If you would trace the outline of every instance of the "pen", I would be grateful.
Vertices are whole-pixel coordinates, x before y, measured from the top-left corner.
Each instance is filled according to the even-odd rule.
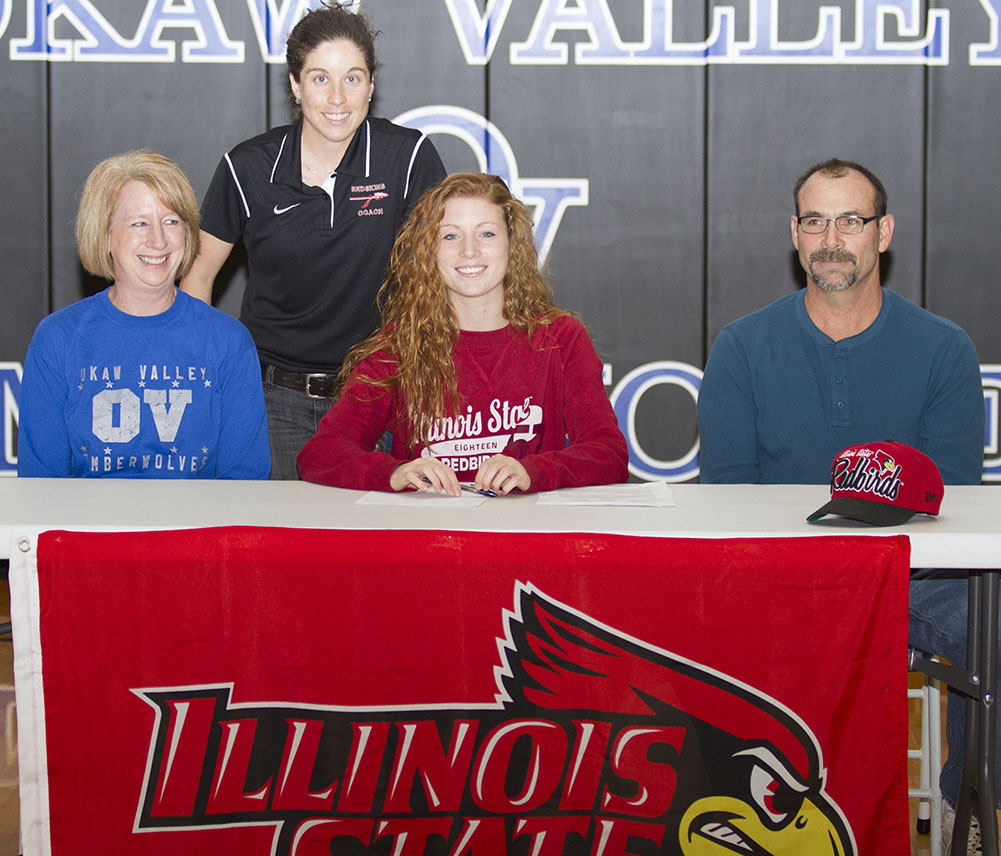
[[[499,495],[492,490],[483,490],[477,489],[472,483],[460,483],[460,488],[463,490],[479,494],[486,497],[496,497]],[[420,479],[423,483],[430,485],[431,481],[427,477],[421,476]]]
[[[496,497],[499,495],[494,491],[489,489],[485,490],[477,489],[473,484],[465,483],[460,483],[460,487],[464,490],[482,495],[488,497]]]

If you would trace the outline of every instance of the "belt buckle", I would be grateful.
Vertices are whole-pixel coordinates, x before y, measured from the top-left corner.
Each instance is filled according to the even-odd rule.
[[[312,392],[310,387],[313,380],[327,380],[332,377],[326,373],[305,373],[305,393],[308,397],[316,399],[329,399],[331,396],[330,392],[323,394],[319,394]]]

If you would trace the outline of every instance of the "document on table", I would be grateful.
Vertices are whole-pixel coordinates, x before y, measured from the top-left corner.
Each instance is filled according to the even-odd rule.
[[[544,505],[579,506],[625,506],[670,507],[676,506],[671,489],[663,482],[649,482],[633,484],[618,484],[559,489],[540,493],[536,504]]]
[[[466,493],[458,497],[423,491],[393,492],[370,491],[354,501],[356,505],[388,507],[392,506],[423,507],[473,508],[482,504],[489,497],[470,493]]]

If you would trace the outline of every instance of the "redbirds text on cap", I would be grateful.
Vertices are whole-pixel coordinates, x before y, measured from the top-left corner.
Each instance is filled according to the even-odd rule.
[[[917,513],[938,515],[945,487],[937,467],[929,457],[911,446],[891,440],[849,446],[835,457],[831,471],[831,500],[806,519],[812,522],[831,513],[875,525],[900,525]]]

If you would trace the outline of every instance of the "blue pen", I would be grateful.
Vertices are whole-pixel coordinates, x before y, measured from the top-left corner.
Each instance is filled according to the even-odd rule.
[[[479,494],[486,497],[496,497],[499,495],[492,490],[482,490],[475,488],[473,484],[469,483],[460,483],[460,489]],[[425,483],[430,485],[431,481],[427,478],[421,475],[420,480]]]
[[[473,484],[465,483],[460,483],[460,487],[464,490],[482,495],[486,497],[496,497],[499,495],[494,491],[489,489],[485,490],[477,489]]]

